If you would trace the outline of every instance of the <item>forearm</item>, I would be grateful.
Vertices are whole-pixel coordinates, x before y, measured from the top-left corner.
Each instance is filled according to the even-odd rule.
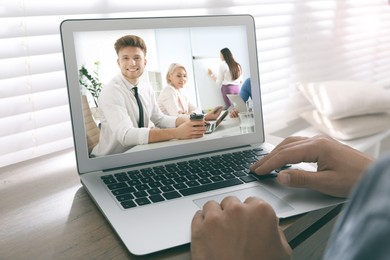
[[[217,78],[214,74],[211,69],[208,69],[208,74],[213,81],[216,81],[217,79]]]
[[[166,141],[171,140],[177,138],[177,128],[168,128],[164,129],[156,128],[152,128],[151,130],[150,128],[149,134],[148,143],[153,143],[162,141]]]
[[[177,127],[186,122],[190,120],[189,117],[190,116],[181,116],[177,117],[177,118],[175,122],[176,127]]]

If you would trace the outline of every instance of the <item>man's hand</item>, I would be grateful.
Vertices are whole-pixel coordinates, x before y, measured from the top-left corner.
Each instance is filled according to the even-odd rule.
[[[304,137],[288,137],[283,141],[269,154],[251,166],[249,169],[259,175],[268,173],[287,164],[294,164],[302,162],[316,162],[318,167],[316,172],[310,172],[302,170],[288,169],[281,171],[278,175],[277,179],[282,185],[294,187],[301,187],[308,188],[319,191],[326,194],[338,197],[347,197],[353,187],[358,181],[362,175],[374,159],[367,155],[326,136],[321,135],[310,138]]]
[[[259,198],[251,197],[247,198],[243,203],[235,197],[226,197],[220,204],[214,201],[209,201],[203,206],[203,210],[197,212],[193,219],[191,228],[192,232],[191,252],[193,260],[202,259],[212,260],[229,259],[235,260],[270,259],[289,259],[292,251],[287,242],[283,233],[279,227],[279,221],[274,211],[271,206]]]
[[[178,126],[177,129],[175,138],[180,139],[190,139],[203,137],[204,134],[206,130],[205,125],[205,121],[203,120],[195,120],[193,121],[189,120],[184,123]]]

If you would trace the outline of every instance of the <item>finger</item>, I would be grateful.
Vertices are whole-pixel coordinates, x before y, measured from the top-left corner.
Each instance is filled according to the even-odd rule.
[[[277,169],[287,164],[295,164],[303,162],[316,162],[318,159],[319,147],[312,144],[310,140],[303,140],[293,144],[289,144],[280,149],[271,155],[265,160],[262,161],[255,165],[251,170],[257,174],[263,174],[268,173],[275,169]]]
[[[252,165],[251,164],[250,169],[253,173],[259,167],[282,150],[285,149],[289,148],[293,146],[300,145],[304,142],[308,141],[308,137],[292,136],[285,139],[279,144],[266,156],[262,158]],[[270,170],[271,171],[284,165],[280,165],[280,166]],[[264,172],[267,173],[269,172]]]
[[[194,120],[192,122],[191,120],[192,127],[200,127],[204,126],[205,122],[206,121],[200,120],[198,121]]]
[[[277,220],[276,214],[274,209],[273,208],[269,203],[262,199],[257,197],[251,196],[253,197],[248,197],[244,202],[247,206],[253,209],[255,209],[259,216],[262,216],[263,220],[268,219],[267,221],[270,220]]]
[[[191,132],[191,138],[199,138],[204,136],[205,132],[205,130],[193,130],[195,131]]]
[[[205,131],[206,129],[205,125],[203,124],[199,125],[196,125],[191,127],[190,131],[195,133],[199,133]]]
[[[284,140],[276,146],[275,147],[270,153],[270,155],[276,154],[281,151],[288,148],[301,145],[305,143],[310,142],[309,138],[305,137],[295,136],[291,136],[293,137],[289,137]]]
[[[265,202],[264,200],[258,197],[250,196],[251,197],[247,197],[244,201],[244,204],[248,204],[261,202]]]
[[[198,128],[192,129],[191,133],[194,135],[203,135],[206,130],[204,127],[199,127],[199,130]]]
[[[329,171],[313,172],[301,170],[285,170],[278,173],[277,179],[279,183],[285,186],[301,188],[306,188],[318,191],[327,194],[335,196],[341,196],[333,190],[337,187],[337,178],[335,178],[333,171]]]
[[[277,177],[277,181],[281,184],[285,186],[303,188],[310,188],[311,184],[311,183],[316,182],[312,180],[316,177],[313,172],[309,172],[302,170],[286,170],[279,172],[279,173]]]
[[[204,219],[203,212],[201,210],[197,210],[199,211],[196,211],[194,215],[191,223],[191,228],[193,232],[196,228],[197,228],[202,224]]]
[[[203,205],[202,214],[203,212],[203,216],[205,216],[209,213],[207,212],[214,211],[222,211],[221,205],[217,202],[213,200],[211,200],[207,202]]]
[[[230,205],[235,204],[241,204],[241,201],[235,196],[228,196],[226,197],[222,200],[220,204],[222,209],[225,209],[229,207]]]

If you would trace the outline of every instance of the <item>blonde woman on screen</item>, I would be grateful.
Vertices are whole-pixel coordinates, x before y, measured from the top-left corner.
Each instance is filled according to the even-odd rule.
[[[187,81],[187,73],[186,68],[182,65],[178,63],[172,63],[169,68],[166,77],[167,82],[167,86],[162,90],[159,96],[157,101],[159,106],[161,110],[164,114],[173,116],[184,115],[188,115],[195,112],[199,112],[197,107],[189,101],[188,97],[184,93],[183,89],[186,85]],[[218,117],[222,110],[222,106],[220,106],[215,108],[204,116],[206,121],[214,120]]]

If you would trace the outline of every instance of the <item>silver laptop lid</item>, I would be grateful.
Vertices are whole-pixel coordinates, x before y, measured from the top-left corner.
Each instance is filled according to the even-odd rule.
[[[78,169],[80,174],[88,172],[153,162],[202,153],[243,146],[256,145],[264,142],[264,133],[259,80],[255,29],[253,17],[246,15],[228,15],[224,16],[204,16],[182,17],[104,19],[66,20],[60,25],[72,121]],[[148,48],[146,70],[142,78],[151,84],[157,93],[165,84],[165,74],[170,63],[175,62],[185,64],[192,92],[190,96],[196,104],[206,110],[217,104],[210,96],[221,95],[219,88],[211,85],[207,72],[207,68],[212,67],[217,71],[216,64],[220,63],[219,54],[221,49],[226,47],[231,50],[235,58],[241,64],[243,80],[250,77],[252,94],[255,123],[254,133],[241,134],[238,130],[221,136],[210,134],[205,138],[163,142],[158,144],[142,146],[127,152],[92,158],[88,151],[86,135],[86,123],[83,117],[82,94],[83,90],[79,80],[79,71],[84,65],[92,75],[96,62],[100,63],[99,74],[99,80],[104,84],[120,72],[117,63],[117,56],[113,46],[117,39],[127,34],[135,34],[144,39]]]

